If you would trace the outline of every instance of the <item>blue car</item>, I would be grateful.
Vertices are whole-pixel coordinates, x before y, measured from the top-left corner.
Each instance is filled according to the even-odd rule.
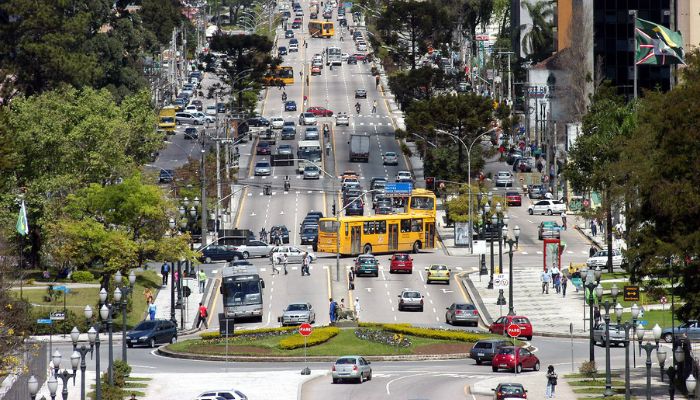
[[[295,101],[291,100],[285,102],[285,111],[297,111],[297,106]]]

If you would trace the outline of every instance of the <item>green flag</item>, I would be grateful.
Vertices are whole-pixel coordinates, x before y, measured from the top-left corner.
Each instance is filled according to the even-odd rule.
[[[18,233],[22,236],[28,235],[28,223],[26,209],[24,201],[22,201],[16,225],[16,229]]]
[[[659,24],[637,18],[636,21],[635,32],[636,46],[635,61],[637,65],[657,65],[684,64],[684,53],[682,36],[680,32],[675,32]]]

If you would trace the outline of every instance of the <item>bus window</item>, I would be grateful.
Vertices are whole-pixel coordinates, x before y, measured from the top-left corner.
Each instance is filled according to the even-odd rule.
[[[421,219],[412,219],[411,222],[411,232],[422,232],[423,220]]]
[[[386,234],[386,221],[366,221],[363,225],[363,234]]]
[[[405,220],[401,220],[401,231],[402,233],[406,233],[411,231],[411,220],[407,219],[403,219]]]
[[[434,198],[428,197],[411,197],[410,204],[411,209],[422,210],[434,210]]]

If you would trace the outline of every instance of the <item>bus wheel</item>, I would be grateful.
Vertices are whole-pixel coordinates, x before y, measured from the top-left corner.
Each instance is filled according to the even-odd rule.
[[[363,247],[363,252],[366,254],[370,254],[372,251],[372,246],[369,244],[365,244],[364,249]]]
[[[419,253],[420,249],[420,243],[419,241],[415,241],[413,245],[413,253],[415,254]]]

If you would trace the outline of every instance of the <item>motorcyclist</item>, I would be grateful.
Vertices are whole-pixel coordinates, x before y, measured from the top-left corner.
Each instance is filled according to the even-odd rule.
[[[282,95],[282,101],[286,101],[287,100],[287,96],[286,92],[283,92]]]
[[[359,115],[361,108],[361,106],[359,102],[358,101],[355,105],[356,110]]]
[[[290,185],[289,176],[285,176],[284,187],[285,191],[288,191],[290,189]]]

